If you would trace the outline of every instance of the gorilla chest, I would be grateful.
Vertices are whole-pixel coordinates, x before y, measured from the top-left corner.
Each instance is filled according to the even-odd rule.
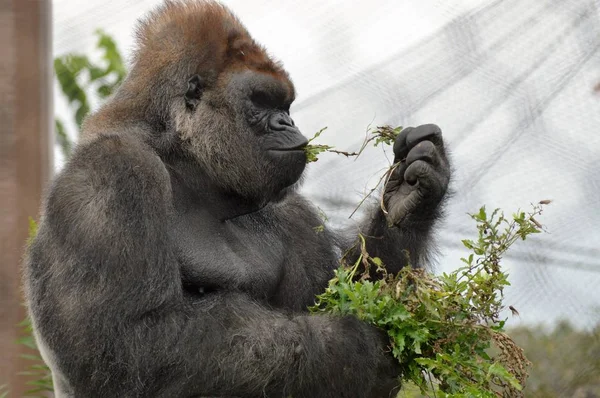
[[[274,225],[261,215],[245,216],[234,222],[223,222],[213,219],[207,212],[197,209],[193,211],[188,210],[176,212],[169,227],[170,235],[180,264],[184,285],[192,289],[229,289],[242,290],[260,299],[268,299],[275,294],[282,278],[286,255],[285,243]]]

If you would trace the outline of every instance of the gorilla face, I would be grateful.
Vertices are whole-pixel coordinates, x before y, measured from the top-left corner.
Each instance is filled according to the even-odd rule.
[[[226,191],[263,204],[282,195],[300,179],[306,163],[304,148],[308,142],[295,125],[289,114],[289,109],[294,97],[294,89],[287,77],[247,69],[230,73],[217,79],[214,84],[208,84],[198,74],[189,79],[185,96],[186,122],[181,134],[190,151],[214,183]]]

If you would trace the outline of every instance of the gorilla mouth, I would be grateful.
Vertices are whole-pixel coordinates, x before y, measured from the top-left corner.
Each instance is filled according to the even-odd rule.
[[[296,163],[300,164],[305,165],[306,161],[306,152],[305,150],[306,144],[296,146],[280,148],[274,148],[267,150],[267,156],[279,162],[283,161],[287,166],[289,162],[296,164]]]
[[[303,148],[279,148],[275,149],[268,150],[268,154],[273,158],[286,159],[292,160],[293,159],[305,159],[306,153]]]
[[[301,143],[301,144],[294,146],[290,147],[276,148],[272,148],[268,149],[268,151],[273,152],[289,152],[304,151],[304,150],[307,145],[306,143]]]
[[[302,148],[286,148],[280,149],[282,148],[273,149],[268,150],[271,152],[297,152],[304,151],[304,150],[303,146]]]

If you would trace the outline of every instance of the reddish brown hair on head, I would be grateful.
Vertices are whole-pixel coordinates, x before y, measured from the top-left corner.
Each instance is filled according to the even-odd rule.
[[[186,60],[189,67],[196,68],[198,72],[209,71],[218,75],[224,71],[247,68],[287,79],[287,75],[280,64],[272,60],[267,54],[263,47],[256,43],[242,24],[230,10],[216,1],[208,0],[166,0],[164,4],[149,14],[149,16],[140,22],[137,31],[137,49],[134,64],[141,64],[152,69],[156,67],[161,68]]]

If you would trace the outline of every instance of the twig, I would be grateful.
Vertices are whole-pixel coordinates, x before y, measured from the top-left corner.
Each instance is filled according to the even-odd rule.
[[[327,149],[326,152],[328,152],[343,155],[347,157],[355,156],[359,156],[359,153],[355,152],[348,152],[331,149]]]
[[[381,176],[378,181],[376,185],[368,192],[366,196],[363,197],[363,198],[352,212],[349,217],[350,219],[362,205],[372,194],[379,186],[383,180],[387,175],[387,172]],[[390,169],[389,167],[388,170]]]

